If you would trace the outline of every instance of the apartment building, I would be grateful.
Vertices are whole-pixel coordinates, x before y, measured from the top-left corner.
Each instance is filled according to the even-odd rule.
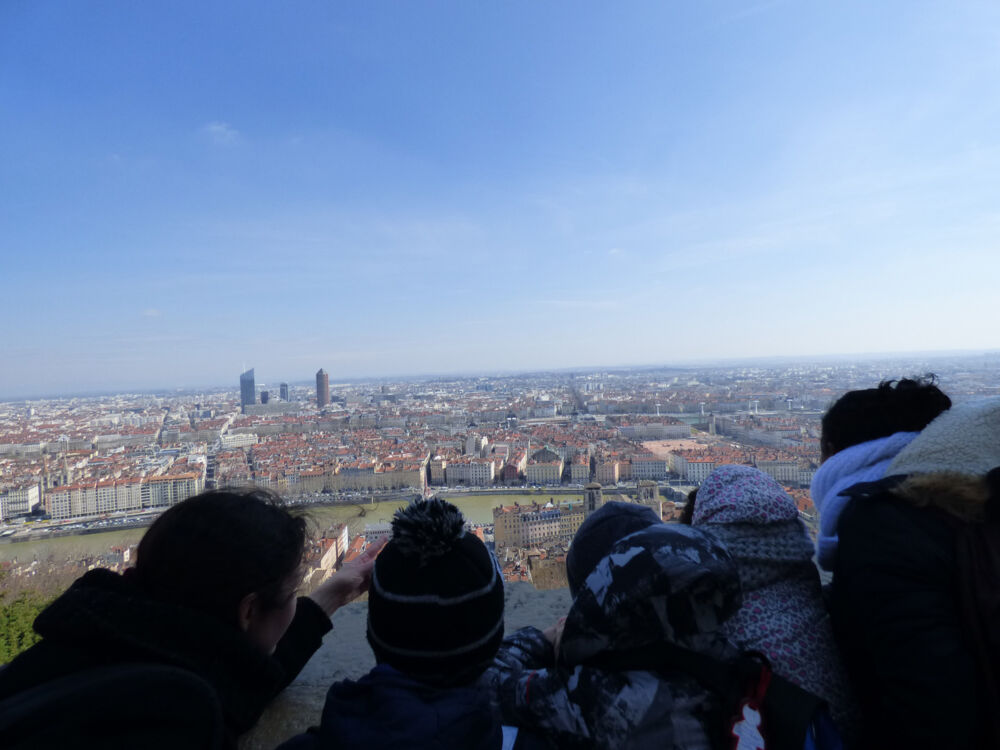
[[[570,540],[584,520],[585,515],[583,505],[578,502],[573,504],[555,505],[550,504],[524,506],[518,505],[501,507],[493,509],[494,523],[494,539],[497,547],[527,547],[558,539]]]
[[[757,462],[756,467],[761,471],[770,475],[777,481],[781,483],[795,484],[800,482],[800,469],[797,461],[772,460],[763,460]]]
[[[38,481],[33,481],[11,486],[0,490],[0,521],[4,521],[21,516],[29,515],[40,503],[40,487]]]
[[[633,456],[631,462],[631,478],[637,480],[658,480],[667,478],[667,461],[650,454],[643,454],[641,455]]]
[[[586,516],[583,502],[570,505],[559,505],[561,513],[559,532],[559,537],[568,541],[572,539],[583,522]]]
[[[254,433],[248,433],[234,434],[229,433],[221,435],[220,439],[221,447],[226,450],[254,445],[258,443],[258,436]]]
[[[324,534],[322,543],[329,545],[319,562],[320,569],[329,571],[335,569],[340,560],[346,555],[349,542],[349,532],[347,524],[336,524]]]
[[[448,463],[447,459],[439,457],[435,457],[429,461],[429,483],[434,486],[442,486],[446,484],[446,470]]]
[[[461,456],[448,461],[445,473],[448,486],[489,486],[493,484],[496,474],[496,463],[493,458],[483,458],[468,456]]]
[[[180,474],[145,478],[140,489],[142,499],[141,504],[142,508],[157,507],[166,507],[198,494],[204,490],[204,474],[191,472]]]
[[[525,469],[525,477],[528,484],[547,485],[556,485],[561,483],[562,476],[564,469],[564,462],[560,459],[553,461],[529,461]]]
[[[575,484],[585,484],[590,481],[591,469],[591,464],[589,456],[585,454],[576,454],[572,459],[570,467],[570,481]]]
[[[597,459],[595,463],[594,480],[598,483],[605,486],[612,486],[617,484],[620,480],[619,460]]]
[[[52,488],[46,494],[46,507],[49,514],[55,519],[64,519],[97,515],[173,505],[204,490],[204,475],[197,472],[187,472],[171,475],[80,483]]]
[[[379,523],[365,525],[364,534],[366,544],[370,545],[384,538],[389,538],[392,533],[392,526],[391,522],[377,522]]]
[[[688,481],[694,484],[699,484],[705,480],[712,471],[716,468],[717,464],[713,459],[707,458],[687,458],[684,478]]]

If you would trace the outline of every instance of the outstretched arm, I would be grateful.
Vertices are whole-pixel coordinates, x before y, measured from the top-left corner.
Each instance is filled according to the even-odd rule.
[[[352,601],[368,590],[375,559],[387,542],[387,538],[368,546],[365,552],[352,562],[344,564],[341,569],[318,587],[309,597],[329,616],[342,606]]]
[[[344,566],[316,589],[309,597],[299,597],[295,618],[278,644],[273,656],[282,666],[285,678],[282,689],[296,677],[321,644],[323,636],[331,629],[330,617],[337,609],[355,599],[368,589],[375,559],[384,545],[384,541],[370,546],[360,557]]]

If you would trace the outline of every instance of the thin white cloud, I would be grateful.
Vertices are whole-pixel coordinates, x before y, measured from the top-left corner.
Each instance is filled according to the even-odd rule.
[[[149,318],[156,318],[161,317],[162,314],[160,310],[155,308],[146,308],[141,312],[142,317]]]
[[[241,139],[241,135],[239,131],[228,123],[220,121],[212,121],[205,125],[203,130],[216,145],[225,146],[229,146],[238,143]]]

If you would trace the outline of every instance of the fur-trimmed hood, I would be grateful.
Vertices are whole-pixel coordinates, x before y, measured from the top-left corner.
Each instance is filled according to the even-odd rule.
[[[845,495],[850,499],[871,499],[887,495],[917,508],[933,508],[944,512],[953,517],[966,522],[981,522],[988,519],[995,523],[1000,523],[1000,466],[984,476],[977,477],[957,472],[938,472],[923,474],[889,476],[880,481],[858,484],[846,491]]]
[[[934,420],[896,456],[886,472],[886,476],[953,472],[981,478],[1000,464],[1000,398],[987,398],[961,403],[944,412]]]
[[[891,494],[917,507],[935,507],[965,521],[981,521],[985,519],[990,498],[1000,498],[1000,471],[991,471],[1000,466],[1000,398],[986,398],[960,404],[943,413],[927,426],[913,441],[895,457],[886,475],[905,475],[905,479],[897,480],[890,489]]]
[[[991,498],[1000,498],[1000,470],[983,477],[976,477],[956,472],[938,472],[927,474],[916,474],[901,480],[890,492],[894,496],[915,506],[936,508],[964,521],[981,522],[986,518],[988,504]]]

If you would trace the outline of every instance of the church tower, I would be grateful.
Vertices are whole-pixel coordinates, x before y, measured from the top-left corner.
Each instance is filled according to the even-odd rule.
[[[584,489],[584,516],[588,517],[603,505],[602,488],[599,483],[594,482],[587,485]]]

